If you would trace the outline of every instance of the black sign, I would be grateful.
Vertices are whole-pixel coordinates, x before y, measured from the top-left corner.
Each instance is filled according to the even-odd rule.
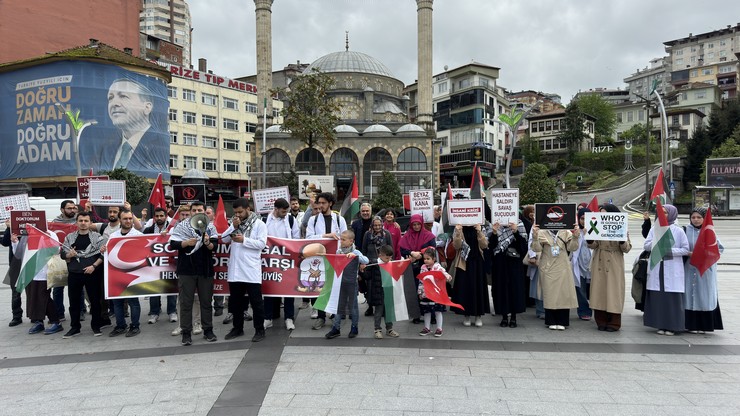
[[[740,158],[721,158],[719,159],[706,159],[706,176],[707,186],[729,186],[740,187]]]
[[[174,201],[176,205],[186,204],[198,201],[205,203],[206,191],[204,184],[181,184],[179,185],[173,185]]]
[[[576,222],[576,204],[572,203],[539,203],[535,205],[535,221],[541,230],[553,230],[574,229]]]

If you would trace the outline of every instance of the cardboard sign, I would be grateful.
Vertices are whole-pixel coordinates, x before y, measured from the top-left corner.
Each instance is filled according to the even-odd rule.
[[[252,192],[254,199],[254,204],[255,212],[262,214],[272,212],[274,208],[274,203],[276,199],[283,198],[289,201],[290,197],[289,188],[285,186],[283,187],[269,188],[257,190],[253,190]]]
[[[434,209],[433,190],[411,190],[409,193],[409,198],[411,215],[422,214],[424,223],[430,223],[434,221]]]
[[[535,223],[543,230],[556,230],[573,229],[577,220],[576,217],[576,204],[572,203],[537,203],[535,206]]]
[[[27,194],[20,194],[8,196],[0,197],[0,219],[5,220],[9,219],[11,215],[11,211],[21,211],[30,211],[31,209],[29,198]]]
[[[121,180],[90,180],[88,182],[89,192],[88,199],[92,205],[111,206],[123,206],[126,200],[126,182]]]
[[[11,228],[11,233],[18,235],[27,235],[26,224],[32,225],[40,230],[45,232],[47,231],[46,212],[39,210],[28,210],[18,211],[14,210],[10,212]]]
[[[627,241],[628,217],[627,213],[599,212],[589,212],[584,214],[584,222],[585,226],[584,231],[586,240],[619,241]]]
[[[104,175],[100,176],[89,176],[77,177],[77,199],[78,203],[83,199],[89,199],[89,180],[108,180],[110,176]]]
[[[496,189],[491,191],[491,210],[492,214],[491,223],[494,224],[497,222],[506,227],[509,223],[513,223],[517,224],[519,220],[519,214],[518,210],[519,204],[519,189]]]
[[[299,199],[305,200],[309,200],[311,195],[315,193],[328,192],[333,194],[335,193],[334,180],[334,175],[298,175],[299,193]]]
[[[448,217],[450,225],[455,225],[459,224],[464,225],[468,225],[483,224],[485,220],[484,215],[484,200],[480,199],[475,200],[451,200],[446,202],[446,208],[448,213]]]
[[[206,193],[205,184],[179,184],[177,185],[173,185],[173,191],[174,195],[173,197],[175,205],[187,204],[198,201],[205,203]]]

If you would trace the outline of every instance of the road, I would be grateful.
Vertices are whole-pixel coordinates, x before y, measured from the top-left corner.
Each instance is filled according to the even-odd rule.
[[[589,202],[595,194],[600,204],[606,203],[611,199],[613,204],[620,207],[628,203],[645,192],[645,179],[644,174],[633,180],[628,184],[620,188],[601,192],[594,193],[590,191],[580,192],[570,192],[568,196],[569,202]],[[654,180],[653,177],[657,174],[659,166],[656,166],[651,172],[651,185]]]

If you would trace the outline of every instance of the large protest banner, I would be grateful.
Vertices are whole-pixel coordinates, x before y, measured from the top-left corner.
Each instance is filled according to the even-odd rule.
[[[178,252],[169,246],[169,236],[153,235],[109,239],[105,256],[105,295],[107,299],[150,296],[164,294],[178,294],[178,288],[176,270]],[[336,253],[337,241],[332,239],[318,240],[293,240],[268,237],[267,245],[262,253],[262,262],[263,294],[284,297],[317,297],[326,279],[321,254]],[[214,257],[214,295],[228,295],[228,266],[230,251],[230,243],[219,242]]]
[[[627,213],[601,212],[587,212],[584,217],[585,231],[585,236],[587,240],[620,241],[627,241],[628,219]]]
[[[81,131],[79,143],[80,167],[82,171],[101,171],[120,166],[148,178],[156,178],[161,171],[165,180],[169,180],[170,136],[168,132],[168,115],[169,103],[164,79],[127,70],[119,66],[85,61],[60,61],[1,73],[0,78],[0,129],[0,179],[46,177],[79,176],[73,144],[74,132],[67,120],[66,111],[78,126],[91,123]],[[139,141],[129,143],[122,138],[137,136]]]

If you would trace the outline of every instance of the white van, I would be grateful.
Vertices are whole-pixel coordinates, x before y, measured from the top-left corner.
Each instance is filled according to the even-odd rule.
[[[29,197],[29,201],[31,208],[40,211],[45,211],[47,221],[50,221],[60,215],[61,211],[61,203],[67,199],[47,199],[43,197]],[[6,227],[5,222],[0,220],[0,232],[4,232]]]

